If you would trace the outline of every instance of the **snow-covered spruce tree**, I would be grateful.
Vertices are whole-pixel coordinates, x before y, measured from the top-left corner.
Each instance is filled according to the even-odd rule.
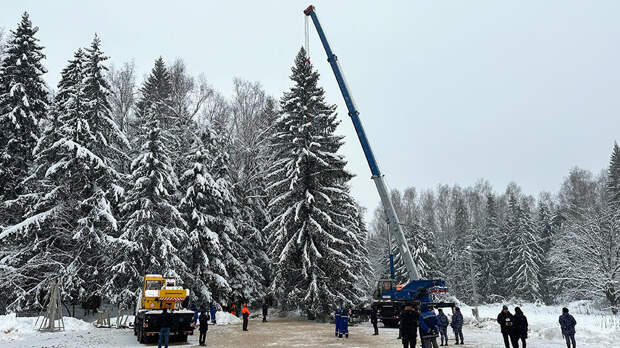
[[[502,285],[501,272],[502,267],[499,267],[500,253],[496,251],[480,251],[473,254],[473,260],[477,270],[478,290],[481,302],[493,302],[495,296]],[[494,194],[488,194],[487,198],[485,216],[485,224],[482,230],[477,231],[472,242],[472,248],[480,250],[496,249],[501,247],[500,238],[500,230]]]
[[[142,142],[141,153],[133,160],[131,166],[132,172],[130,181],[132,185],[126,194],[121,210],[125,217],[122,233],[119,238],[114,241],[116,257],[108,273],[109,280],[105,290],[112,302],[126,306],[135,303],[135,290],[141,287],[142,278],[145,274],[152,273],[179,278],[185,283],[189,283],[193,276],[187,265],[189,239],[185,229],[186,223],[174,203],[174,196],[179,185],[170,161],[170,155],[157,120],[144,125],[149,130]]]
[[[85,56],[79,50],[63,72],[53,109],[59,127],[46,130],[36,149],[35,172],[40,191],[36,193],[37,200],[24,221],[7,229],[6,233],[13,233],[23,247],[15,258],[11,258],[10,265],[21,277],[15,277],[15,282],[23,281],[18,294],[12,304],[13,308],[36,307],[40,290],[46,288],[51,279],[58,279],[65,294],[65,299],[71,301],[82,301],[99,294],[107,261],[108,239],[117,228],[117,220],[113,210],[113,203],[118,192],[118,183],[121,176],[113,167],[118,151],[111,146],[113,139],[124,139],[114,122],[106,112],[107,95],[105,86],[96,81],[104,68],[101,64],[102,54],[98,48],[89,50]],[[92,45],[98,47],[99,42],[96,38]]]
[[[510,231],[513,236],[511,240],[509,255],[509,262],[507,269],[509,276],[507,280],[510,290],[508,295],[515,298],[533,302],[541,299],[540,290],[540,267],[542,263],[542,250],[537,242],[539,239],[529,207],[527,203],[523,202],[520,206],[516,207],[517,211],[517,220]]]
[[[554,231],[552,223],[552,218],[548,204],[541,200],[538,205],[537,236],[541,241],[539,245],[541,252],[541,264],[539,277],[540,281],[540,293],[541,297],[545,303],[549,304],[553,303],[553,293],[554,293],[550,279],[552,275],[552,267],[550,263],[550,256],[552,244],[552,238],[554,235]]]
[[[329,312],[339,300],[350,306],[359,301],[350,290],[355,284],[355,271],[347,248],[355,242],[355,233],[349,230],[350,226],[341,222],[341,216],[349,211],[338,202],[350,202],[345,183],[352,177],[344,168],[346,161],[337,153],[342,144],[342,137],[333,134],[338,124],[334,106],[325,103],[323,89],[317,86],[319,75],[307,60],[303,47],[296,57],[291,76],[294,85],[281,99],[282,116],[275,123],[276,132],[271,141],[274,161],[269,174],[270,190],[273,198],[270,203],[270,210],[274,219],[265,229],[272,239],[273,281],[270,289],[285,308],[300,308],[312,316]]]
[[[211,159],[207,164],[207,170],[216,181],[219,195],[213,197],[213,203],[209,208],[208,213],[214,218],[209,221],[208,227],[218,235],[223,251],[223,260],[228,276],[227,280],[232,290],[228,295],[228,301],[243,302],[263,298],[265,294],[261,269],[255,262],[252,251],[248,246],[241,235],[238,229],[239,205],[234,194],[229,164],[229,157],[226,149],[229,145],[223,135],[223,129],[207,129],[201,137],[206,152]]]
[[[204,302],[215,301],[219,303],[226,303],[228,294],[231,290],[225,265],[226,248],[230,248],[227,237],[220,238],[220,235],[211,229],[215,221],[221,218],[223,198],[227,193],[221,191],[219,185],[208,170],[212,158],[200,140],[195,147],[188,156],[188,161],[192,166],[181,176],[181,183],[184,196],[180,205],[180,209],[187,223],[187,229],[189,237],[189,250],[191,250],[191,261],[188,265],[192,271],[193,276],[189,284],[192,295]]]
[[[5,48],[5,56],[0,65],[0,183],[0,202],[5,204],[0,210],[0,226],[13,224],[19,221],[23,215],[23,206],[12,200],[28,192],[22,182],[30,175],[29,170],[33,163],[33,150],[36,145],[39,135],[39,123],[45,118],[48,106],[48,92],[42,77],[46,70],[43,66],[42,61],[45,57],[43,53],[43,47],[39,45],[39,40],[35,36],[38,31],[38,27],[33,27],[28,14],[24,13],[20,22],[15,30],[11,32],[11,36]]]
[[[608,202],[610,206],[614,206],[616,209],[620,209],[620,146],[615,142],[612,152],[609,169],[608,169],[607,192],[607,196]]]

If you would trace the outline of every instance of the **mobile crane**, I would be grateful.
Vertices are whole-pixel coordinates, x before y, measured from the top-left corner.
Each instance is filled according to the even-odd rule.
[[[391,279],[382,280],[378,282],[372,306],[378,310],[380,320],[387,326],[398,326],[400,309],[406,304],[423,305],[434,307],[454,307],[454,303],[433,302],[432,293],[447,292],[444,281],[439,279],[422,279],[413,258],[391,199],[384,177],[379,168],[359,117],[359,113],[351,96],[336,56],[331,48],[317,16],[314,6],[310,5],[302,12],[311,18],[327,56],[328,61],[332,69],[348,110],[348,114],[351,119],[362,147],[378,192],[388,221],[388,230],[393,236],[400,250],[400,256],[406,267],[410,283],[403,285],[397,285],[394,279],[394,265],[393,254],[389,255]]]

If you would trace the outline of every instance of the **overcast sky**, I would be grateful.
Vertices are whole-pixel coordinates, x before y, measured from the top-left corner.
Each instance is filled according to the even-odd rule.
[[[557,190],[571,167],[578,166],[597,173],[607,165],[614,140],[620,140],[620,45],[620,1],[523,0],[505,1],[338,1],[313,1],[333,49],[341,63],[377,158],[391,188],[433,188],[439,183],[471,185],[479,178],[487,178],[499,193],[511,181],[517,182],[527,194]],[[304,40],[304,10],[310,2],[306,1],[20,1],[0,3],[0,25],[12,30],[27,9],[34,24],[40,27],[39,37],[46,48],[47,83],[56,86],[60,71],[77,47],[88,45],[96,31],[101,37],[104,50],[117,65],[134,58],[141,81],[160,54],[167,62],[181,56],[193,74],[204,73],[213,86],[230,96],[233,76],[260,82],[269,93],[279,98],[289,86],[290,65]],[[339,131],[347,137],[343,152],[349,162],[349,169],[358,176],[352,182],[354,195],[372,212],[379,201],[364,157],[316,33],[311,26],[310,53],[330,103],[336,103],[343,122]]]

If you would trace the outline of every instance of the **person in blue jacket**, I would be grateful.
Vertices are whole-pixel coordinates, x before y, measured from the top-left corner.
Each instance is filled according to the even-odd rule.
[[[190,306],[190,311],[191,309],[194,313],[193,322],[194,328],[197,324],[199,315],[199,311],[195,303],[193,301]]]
[[[441,343],[440,346],[448,345],[447,327],[449,326],[450,322],[447,316],[444,314],[442,308],[438,309],[438,315],[437,317],[439,326],[440,338]],[[457,339],[457,343],[458,345],[458,341]]]
[[[211,320],[213,324],[216,324],[216,315],[217,309],[215,303],[212,302],[210,306],[210,312]]]
[[[563,338],[564,336],[567,346],[567,348],[571,348],[571,342],[573,348],[577,347],[576,346],[575,339],[575,327],[577,323],[573,316],[569,314],[568,308],[562,308],[562,314],[559,318],[559,323],[561,327]]]
[[[343,307],[341,311],[340,325],[340,329],[339,338],[343,338],[343,334],[347,339],[349,337],[349,333],[348,329],[349,323],[349,311]]]
[[[454,313],[452,319],[452,325],[451,325],[453,329],[456,341],[455,345],[459,345],[459,344],[463,345],[463,335],[462,331],[463,323],[463,317],[459,307],[455,307],[454,309]],[[459,341],[459,337],[460,339],[460,344]]]
[[[337,308],[334,315],[335,331],[335,336],[338,337],[339,335],[340,327],[341,313],[341,309],[339,308]]]
[[[421,339],[423,348],[438,348],[438,344],[436,339],[439,335],[438,320],[433,310],[424,304],[421,308],[422,312],[419,318],[419,323]]]

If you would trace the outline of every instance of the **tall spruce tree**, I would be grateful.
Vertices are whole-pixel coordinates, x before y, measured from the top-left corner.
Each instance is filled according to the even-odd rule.
[[[23,206],[13,201],[19,196],[28,192],[23,182],[29,175],[34,160],[33,152],[39,137],[39,123],[45,119],[48,106],[48,94],[42,75],[47,72],[42,63],[45,56],[37,38],[38,27],[33,27],[28,15],[25,11],[20,22],[15,30],[11,31],[11,37],[5,48],[5,56],[0,65],[0,183],[0,203],[4,202],[4,207],[0,211],[0,226],[14,224],[22,218],[23,212]]]
[[[194,275],[190,283],[192,294],[204,301],[215,301],[219,303],[227,303],[227,296],[231,289],[224,256],[227,252],[226,248],[230,248],[227,237],[219,234],[211,227],[219,227],[213,223],[221,217],[225,194],[209,171],[209,164],[212,160],[212,156],[200,140],[188,157],[188,161],[192,166],[182,175],[181,182],[185,197],[181,200],[180,209],[187,222],[191,255],[190,266]]]
[[[616,143],[614,143],[608,171],[607,189],[607,193],[608,203],[616,209],[620,209],[620,146]]]
[[[350,305],[360,300],[353,288],[356,278],[348,247],[355,243],[355,232],[350,230],[350,225],[343,223],[341,216],[349,211],[339,202],[350,202],[346,183],[353,176],[344,169],[346,162],[338,152],[342,144],[342,137],[333,134],[339,123],[336,118],[335,106],[326,104],[323,89],[318,86],[319,75],[307,60],[303,47],[296,56],[291,77],[294,86],[281,99],[282,116],[275,123],[276,132],[271,141],[274,161],[269,174],[270,188],[273,198],[270,203],[270,210],[274,219],[266,228],[272,242],[273,278],[271,290],[286,308],[301,308],[311,315],[329,312],[334,304],[341,300],[346,304]]]
[[[508,267],[509,276],[507,280],[511,290],[512,295],[517,298],[529,301],[536,301],[541,299],[540,291],[540,267],[542,263],[542,250],[538,244],[539,240],[528,204],[525,202],[516,208],[517,212],[516,220],[511,231],[514,236],[511,241],[513,242],[508,253],[510,260]]]
[[[145,274],[152,273],[179,278],[185,283],[190,283],[192,276],[187,264],[187,254],[188,236],[185,229],[186,224],[181,214],[176,207],[174,199],[179,184],[170,161],[170,153],[161,136],[161,130],[157,121],[153,121],[145,125],[149,130],[142,142],[141,152],[132,162],[131,186],[121,207],[122,212],[126,215],[122,234],[115,240],[117,259],[109,271],[110,278],[106,287],[106,293],[113,294],[112,302],[125,305],[131,304],[135,298],[135,290],[140,288],[141,280]]]

